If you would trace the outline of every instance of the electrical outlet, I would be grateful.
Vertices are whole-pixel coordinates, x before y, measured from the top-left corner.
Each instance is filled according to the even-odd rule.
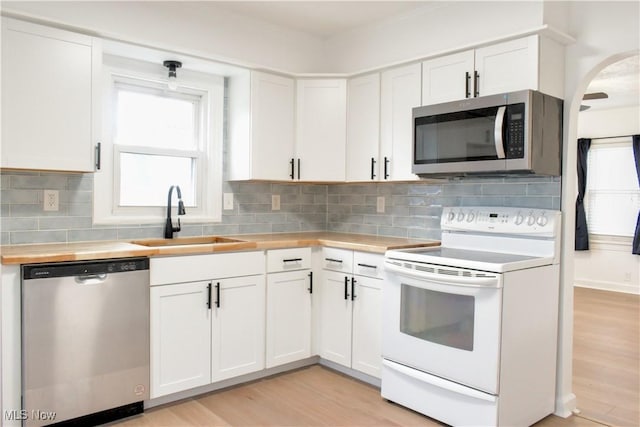
[[[385,197],[383,196],[378,196],[377,199],[377,204],[376,209],[377,213],[384,213],[385,211]]]
[[[59,190],[44,190],[43,201],[43,211],[59,211]]]
[[[233,210],[234,208],[234,198],[233,193],[224,193],[223,196],[223,209],[226,210]]]
[[[272,210],[280,210],[280,195],[278,195],[274,194],[273,196],[272,194]]]
[[[625,272],[624,275],[624,281],[627,282],[631,282],[631,272]]]

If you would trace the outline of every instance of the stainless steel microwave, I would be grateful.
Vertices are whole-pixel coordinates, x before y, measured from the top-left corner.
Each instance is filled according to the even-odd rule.
[[[527,90],[503,94],[487,96],[413,108],[413,161],[412,172],[419,175],[444,176],[483,173],[508,174],[513,173],[525,173],[557,176],[561,174],[563,109],[563,100],[536,91]]]

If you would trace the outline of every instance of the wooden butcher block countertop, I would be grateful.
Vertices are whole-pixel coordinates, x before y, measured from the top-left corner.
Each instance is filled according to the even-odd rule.
[[[439,245],[439,241],[431,240],[419,240],[356,234],[324,232],[302,232],[292,233],[255,234],[251,235],[190,237],[171,239],[153,239],[129,241],[114,241],[38,244],[0,246],[0,258],[3,265],[88,260],[145,256],[168,256],[250,250],[263,250],[296,247],[317,246],[327,246],[376,253],[383,253],[389,249],[435,246]]]

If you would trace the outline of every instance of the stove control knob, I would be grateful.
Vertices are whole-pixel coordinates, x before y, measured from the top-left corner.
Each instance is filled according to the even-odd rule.
[[[475,213],[472,211],[470,211],[467,215],[467,222],[472,222],[475,218]]]
[[[516,215],[515,220],[515,225],[521,225],[524,221],[524,216],[520,213],[522,212],[518,212]]]
[[[536,221],[539,226],[543,227],[548,223],[548,219],[544,213],[539,217],[538,217],[537,221]]]
[[[454,211],[452,210],[448,213],[447,217],[447,221],[450,222],[454,220],[456,216]]]
[[[532,226],[536,223],[536,219],[533,213],[534,212],[530,212],[527,218],[527,225]]]
[[[457,218],[458,222],[462,222],[465,216],[464,212],[460,211],[457,216]]]

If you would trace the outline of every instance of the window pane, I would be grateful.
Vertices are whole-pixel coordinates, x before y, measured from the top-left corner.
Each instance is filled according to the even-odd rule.
[[[196,159],[191,158],[131,153],[121,152],[120,157],[120,206],[166,206],[167,202],[168,191],[171,185],[180,185],[184,205],[192,207],[196,205],[195,194]],[[177,197],[174,196],[173,205],[177,205]]]
[[[115,143],[121,145],[146,146],[160,148],[188,150],[193,150],[197,148],[196,121],[197,101],[175,97],[162,94],[146,93],[129,90],[125,88],[118,88],[116,108],[116,134]]]

